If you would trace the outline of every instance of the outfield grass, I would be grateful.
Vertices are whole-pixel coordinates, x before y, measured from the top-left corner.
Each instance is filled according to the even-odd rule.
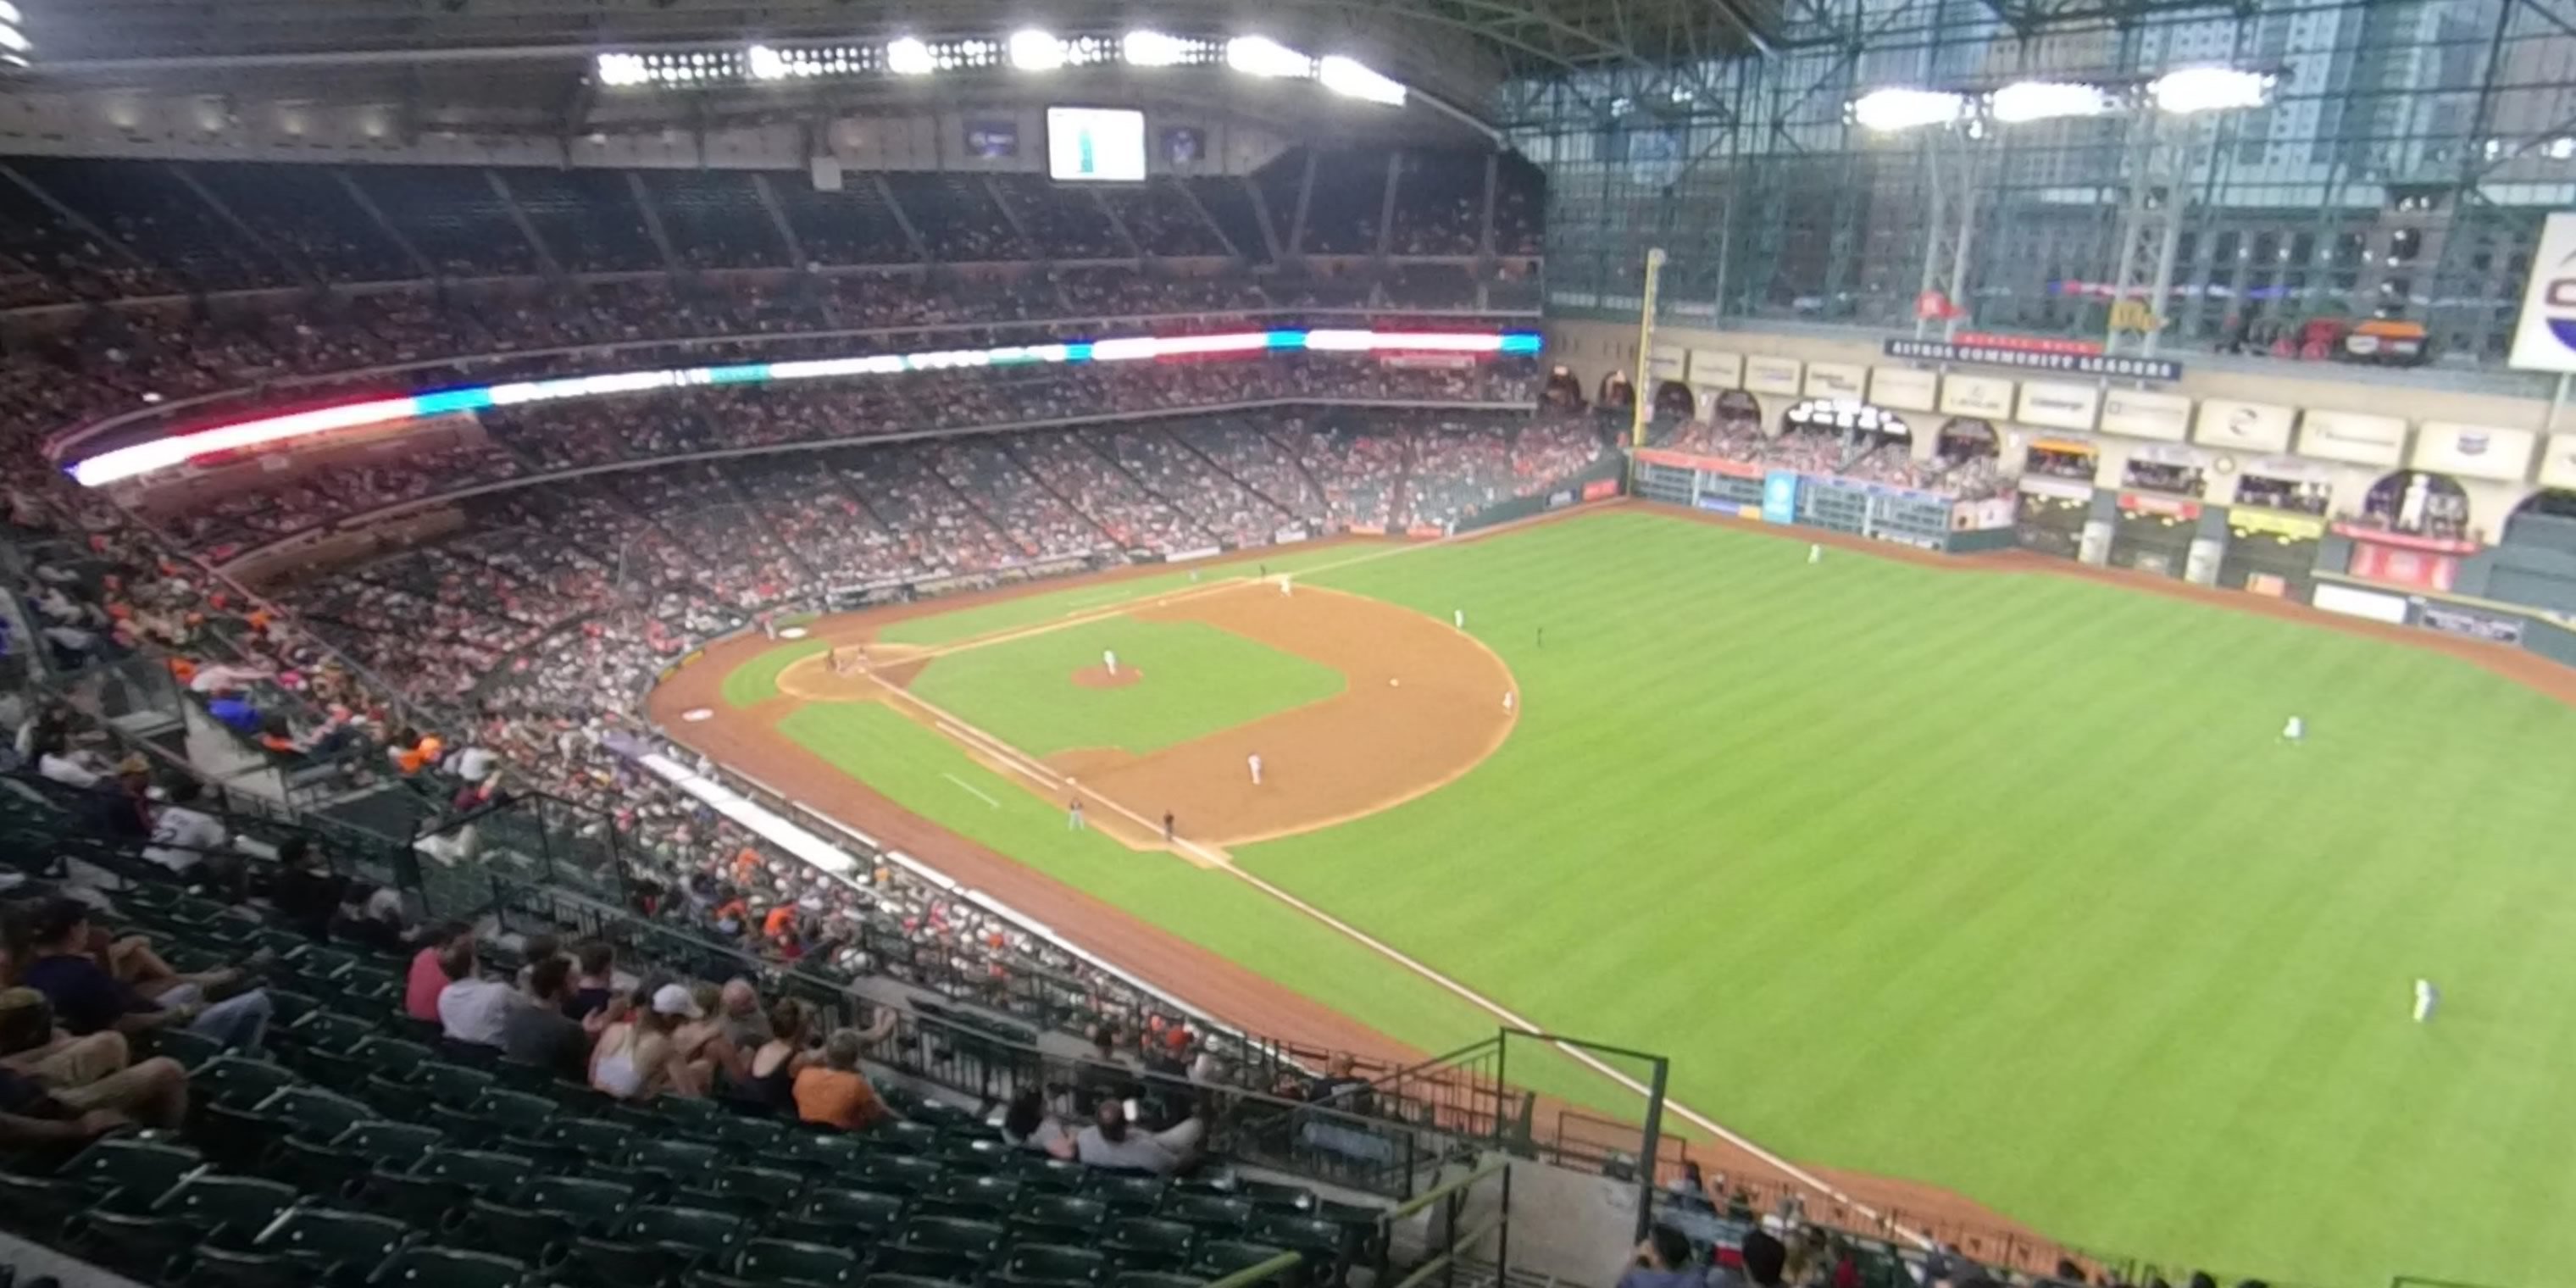
[[[1348,546],[1316,547],[1309,546],[1271,549],[1222,561],[1201,562],[1176,571],[1024,596],[898,622],[882,630],[878,636],[888,642],[935,646],[982,635],[1055,621],[1071,614],[1100,609],[1223,579],[1254,576],[1260,567],[1275,575],[1350,560],[1365,551]]]
[[[918,696],[1023,751],[1042,756],[1079,748],[1115,748],[1140,755],[1333,696],[1346,686],[1340,672],[1236,634],[1198,622],[1147,622],[1123,615],[976,647],[934,659],[908,687]],[[1143,676],[1140,682],[1117,688],[1082,688],[1070,682],[1075,670],[1100,666],[1107,650]]]
[[[779,694],[778,678],[794,662],[829,651],[828,641],[809,640],[782,644],[764,651],[738,666],[724,677],[720,686],[720,697],[729,706],[738,708],[757,704]]]
[[[1629,510],[1320,573],[1313,580],[1443,615],[1455,606],[1515,671],[1523,715],[1501,751],[1458,783],[1390,813],[1239,852],[1245,865],[1548,1026],[1674,1056],[1674,1095],[1791,1157],[1944,1184],[2076,1244],[2296,1282],[2377,1286],[2399,1271],[2502,1286],[2553,1281],[2576,1257],[2576,1224],[2561,1220],[2576,1114],[2554,1077],[2576,1046],[2576,896],[2560,856],[2566,784],[2576,772],[2576,713],[2466,663],[2425,651],[2072,579],[1937,570],[1836,551],[1811,568],[1804,545]],[[840,763],[915,808],[1426,1048],[1484,1030],[1470,1012],[1224,880],[1170,861],[1071,851],[1044,803],[1010,826],[927,767],[971,761],[919,730],[858,738]],[[2407,1021],[2412,979],[2439,981],[2446,1008],[2430,1027]],[[2304,746],[2277,739],[2289,714],[2306,719]]]

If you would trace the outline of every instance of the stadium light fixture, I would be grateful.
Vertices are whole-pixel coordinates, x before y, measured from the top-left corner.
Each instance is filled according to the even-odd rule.
[[[1260,36],[1245,36],[1230,39],[1225,46],[1225,62],[1231,69],[1250,75],[1274,78],[1308,78],[1315,74],[1314,60],[1269,38]]]
[[[1034,72],[1053,71],[1066,65],[1066,47],[1063,41],[1043,30],[1024,29],[1010,34],[1006,43],[1006,52],[1010,65],[1017,70]]]
[[[2147,84],[2147,94],[2159,110],[2176,114],[2257,108],[2263,105],[2276,78],[2269,74],[2223,67],[2200,67],[2175,70]]]
[[[915,37],[902,37],[887,43],[884,52],[887,69],[894,74],[906,76],[928,75],[935,70],[935,62],[932,52],[926,43]]]
[[[746,70],[751,78],[758,81],[775,81],[788,79],[798,73],[789,65],[789,60],[778,51],[765,45],[752,45],[746,51]]]
[[[1121,42],[1122,57],[1128,65],[1138,67],[1166,67],[1180,65],[1188,56],[1188,46],[1180,39],[1162,32],[1147,30],[1127,32]]]
[[[2090,117],[2104,114],[2111,106],[2109,95],[2098,86],[2079,83],[2036,81],[2025,81],[2004,86],[1989,97],[1988,112],[1998,123],[2015,124],[2051,119]]]
[[[1853,101],[1851,107],[1853,120],[1868,130],[1894,132],[1924,127],[1954,124],[1966,114],[1966,96],[1954,92],[1899,88],[1885,88],[1871,92]]]
[[[1338,54],[1321,58],[1316,76],[1325,87],[1343,96],[1388,106],[1402,106],[1408,93],[1403,85],[1353,59]]]
[[[613,87],[626,87],[646,84],[652,77],[642,56],[625,53],[604,53],[597,56],[594,66],[596,76],[601,85]]]

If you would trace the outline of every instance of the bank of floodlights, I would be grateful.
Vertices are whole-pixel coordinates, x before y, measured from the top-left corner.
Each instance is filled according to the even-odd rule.
[[[1310,80],[1339,96],[1386,106],[1401,106],[1409,99],[1406,85],[1344,54],[1315,57],[1265,36],[1251,35],[1222,40],[1139,29],[1119,36],[1062,36],[1031,27],[997,38],[931,40],[905,35],[879,45],[779,46],[757,43],[741,49],[656,52],[604,52],[595,56],[592,69],[598,85],[611,88],[696,88],[731,83],[773,83],[866,75],[918,78],[951,72],[1006,68],[1023,73],[1045,74],[1066,68],[1116,64],[1147,69],[1220,65],[1255,78]],[[6,15],[15,15],[9,0],[0,0],[0,61],[24,62],[24,40]]]
[[[23,17],[16,5],[8,0],[0,0],[0,65],[21,68],[29,66],[32,53],[32,43],[24,33]]]
[[[1850,101],[1851,121],[1869,130],[1889,133],[1966,124],[1974,131],[1983,120],[2008,125],[2099,116],[2130,110],[2150,110],[2176,115],[2251,109],[2264,105],[2278,80],[2271,73],[2224,67],[2181,68],[2147,80],[2115,83],[2028,80],[1977,93],[1902,87],[1877,89]]]

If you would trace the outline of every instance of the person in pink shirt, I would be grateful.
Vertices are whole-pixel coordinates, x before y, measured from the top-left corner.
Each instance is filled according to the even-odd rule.
[[[408,1016],[433,1023],[439,1022],[438,997],[451,980],[441,959],[444,951],[453,941],[471,934],[471,928],[461,923],[449,923],[433,930],[412,958],[407,975],[404,1008]]]

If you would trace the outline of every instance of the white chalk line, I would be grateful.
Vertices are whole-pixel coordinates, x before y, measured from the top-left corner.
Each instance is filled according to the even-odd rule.
[[[952,774],[943,773],[943,777],[961,789],[983,801],[990,807],[997,810],[1001,807],[999,801],[977,788]]]
[[[1542,1027],[1377,938],[1234,864],[1226,853],[1183,839],[1174,845],[1205,866],[1223,871],[1427,980],[1527,1035],[1545,1035]],[[1933,1243],[1924,1233],[1897,1225],[1831,1183],[1668,1095],[1664,1105],[1675,1116],[1741,1150],[1794,1181],[1885,1226],[1900,1237],[1928,1249]],[[891,695],[911,703],[930,716],[935,726],[1051,789],[1080,785],[1017,749],[902,688],[880,681]],[[1383,550],[1303,570],[1299,575],[1329,571],[1507,530],[1517,524]],[[1645,1084],[1566,1041],[1550,1041],[1557,1050],[1643,1099],[1652,1093]],[[1086,789],[1088,798],[1156,835],[1161,830],[1159,822]],[[951,652],[1076,624],[1071,620],[958,643]],[[1262,584],[1267,579],[1240,578],[1183,592],[1179,597]],[[1100,616],[1120,615],[1133,608],[1137,601],[1129,601]]]

